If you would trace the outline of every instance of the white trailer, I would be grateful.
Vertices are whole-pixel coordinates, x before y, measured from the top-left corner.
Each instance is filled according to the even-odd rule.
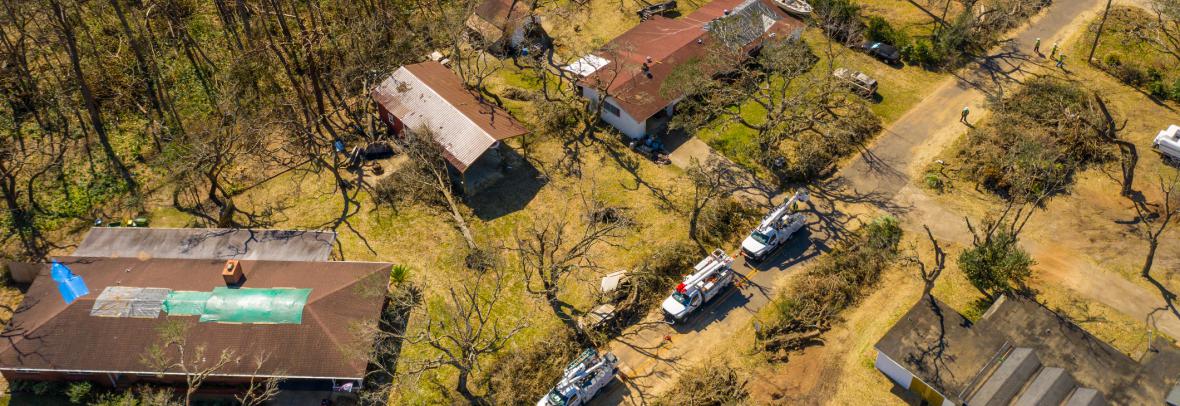
[[[795,204],[800,201],[805,202],[810,198],[806,190],[800,190],[790,199],[770,212],[759,225],[742,243],[741,255],[750,261],[759,261],[764,259],[771,253],[783,245],[799,230],[805,226],[806,218],[804,214],[793,213]]]
[[[1159,132],[1153,141],[1152,147],[1167,158],[1173,161],[1180,162],[1180,126],[1176,125],[1171,125],[1166,129]]]
[[[678,285],[673,293],[663,302],[662,307],[665,314],[673,323],[684,320],[687,316],[700,308],[716,296],[733,282],[734,272],[731,267],[733,259],[720,249],[715,249],[713,253],[699,263],[695,265],[693,274],[686,276],[683,282]]]
[[[571,363],[565,368],[561,381],[547,394],[537,402],[537,406],[579,406],[587,403],[604,387],[614,378],[618,370],[618,359],[613,354],[608,352],[600,356],[595,349],[590,348],[585,350]]]

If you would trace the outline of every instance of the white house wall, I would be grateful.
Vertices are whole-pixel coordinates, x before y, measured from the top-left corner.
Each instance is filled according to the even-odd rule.
[[[887,356],[882,352],[878,351],[875,366],[879,370],[892,380],[904,388],[909,389],[913,377],[910,373]]]
[[[913,382],[916,378],[907,370],[902,367],[882,352],[878,351],[878,353],[875,364],[876,368],[900,386],[908,390]],[[941,406],[956,406],[955,403],[947,399],[944,394]]]
[[[620,108],[617,116],[608,111],[602,110],[601,119],[629,137],[635,139],[642,138],[646,132],[646,123],[635,120],[624,110]],[[596,102],[598,98],[596,89],[588,87],[583,87],[583,96],[591,100]],[[607,96],[605,100],[618,108],[619,105],[612,96]]]

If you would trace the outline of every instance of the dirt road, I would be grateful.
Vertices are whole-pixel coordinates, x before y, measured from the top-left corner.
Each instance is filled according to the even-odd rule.
[[[787,283],[800,265],[824,250],[823,241],[858,220],[857,214],[880,210],[896,214],[913,231],[928,223],[938,238],[967,243],[971,238],[962,223],[962,214],[938,204],[910,181],[919,170],[967,129],[957,121],[964,105],[971,108],[970,122],[984,116],[986,96],[1002,94],[1030,72],[1042,69],[1043,58],[1025,53],[1039,36],[1043,45],[1064,40],[1104,4],[1099,0],[1059,0],[990,56],[946,82],[887,129],[872,146],[813,194],[814,209],[821,214],[809,233],[795,238],[794,243],[757,268],[741,262],[734,267],[747,281],[707,307],[690,322],[681,326],[668,326],[654,320],[631,329],[610,345],[610,350],[620,357],[627,380],[617,380],[594,400],[596,404],[642,404],[653,395],[663,392],[683,367],[699,363],[709,356],[723,350],[746,351],[751,349],[732,348],[735,331],[746,330],[758,310],[768,302],[776,288]],[[1041,274],[1087,297],[1136,317],[1150,313],[1163,302],[1158,295],[1098,267],[1085,256],[1044,241],[1035,241],[1025,245],[1040,264]],[[688,139],[671,153],[674,164],[685,165],[694,157],[703,163],[713,151],[697,139]],[[1173,336],[1180,337],[1180,320],[1164,318],[1158,328]]]

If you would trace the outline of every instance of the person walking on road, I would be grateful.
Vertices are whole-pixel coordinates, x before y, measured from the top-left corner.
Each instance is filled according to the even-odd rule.
[[[1050,59],[1054,58],[1055,57],[1058,50],[1058,43],[1056,42],[1055,41],[1052,47],[1050,55]]]
[[[966,124],[968,123],[969,107],[965,105],[962,111],[960,122]]]
[[[1035,40],[1034,46],[1033,48],[1034,52],[1040,55],[1040,50],[1041,38],[1037,37]]]
[[[1064,69],[1064,61],[1066,56],[1063,52],[1059,57],[1057,61],[1056,66],[1058,68]]]

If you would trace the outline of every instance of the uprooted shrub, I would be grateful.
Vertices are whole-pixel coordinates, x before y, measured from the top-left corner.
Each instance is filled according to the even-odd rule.
[[[621,299],[617,302],[615,320],[602,332],[608,336],[616,334],[626,327],[638,321],[658,305],[680,280],[684,274],[691,272],[692,267],[702,258],[697,246],[687,242],[664,243],[655,248],[636,269],[629,273],[629,282],[620,293]]]
[[[758,217],[759,211],[754,207],[743,203],[733,198],[724,198],[711,201],[703,208],[698,218],[697,231],[697,237],[699,241],[709,247],[718,246],[725,246],[733,242],[742,232],[747,230]]]
[[[564,367],[582,350],[568,329],[554,329],[553,334],[557,335],[527,346],[512,348],[502,354],[486,371],[500,371],[506,373],[492,373],[487,377],[491,404],[504,405],[532,404],[547,393],[560,378]]]
[[[686,405],[707,406],[713,406],[743,404],[749,396],[749,392],[746,386],[748,380],[740,378],[737,372],[727,365],[716,365],[707,364],[700,365],[683,372],[672,389],[656,400],[654,404],[660,406]]]
[[[990,0],[977,2],[978,7],[963,8],[934,22],[935,27],[929,36],[918,38],[911,43],[899,45],[904,60],[911,65],[917,65],[936,70],[956,68],[972,60],[972,56],[982,54],[999,43],[1003,33],[1017,26],[1049,4],[1049,0]]]
[[[1076,84],[1045,77],[1030,80],[1016,93],[994,104],[992,117],[983,125],[969,131],[959,156],[963,161],[966,174],[984,187],[1000,195],[1022,201],[1036,202],[1044,197],[1065,191],[1072,182],[1074,173],[1088,165],[1106,162],[1115,156],[1113,147],[1084,123],[1100,123],[1104,119],[1099,111],[1091,106],[1092,98]]]
[[[772,304],[770,321],[757,332],[758,343],[771,360],[786,360],[791,352],[821,342],[821,337],[838,319],[841,312],[855,304],[879,278],[880,274],[895,258],[902,233],[897,220],[890,216],[877,218],[856,234],[843,241],[808,270],[804,271],[785,292],[779,295]]]

